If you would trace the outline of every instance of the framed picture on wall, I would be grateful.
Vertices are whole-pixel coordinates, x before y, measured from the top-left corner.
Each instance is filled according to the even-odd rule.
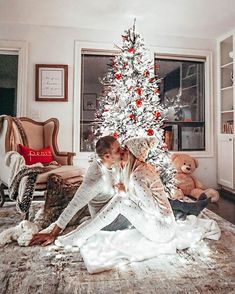
[[[86,111],[95,111],[97,106],[97,94],[95,93],[84,93],[83,96],[83,110]]]
[[[35,93],[35,100],[38,101],[64,102],[68,101],[68,65],[54,64],[36,64],[36,70]]]

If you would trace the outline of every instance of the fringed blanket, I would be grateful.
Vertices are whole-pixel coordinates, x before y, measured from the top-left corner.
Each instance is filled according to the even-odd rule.
[[[9,151],[6,155],[5,161],[7,166],[11,167],[11,174],[8,185],[9,187],[9,196],[11,200],[16,200],[16,204],[17,210],[21,213],[28,213],[33,197],[34,192],[35,190],[35,186],[38,174],[48,171],[48,168],[43,167],[40,163],[35,165],[27,166],[23,157],[19,153],[14,151]]]
[[[41,167],[36,167],[32,168],[24,168],[20,170],[12,180],[11,184],[9,187],[9,196],[11,200],[16,200],[16,206],[18,211],[22,213],[27,213],[29,210],[33,197],[34,192],[35,190],[35,186],[38,174],[45,172],[45,168]]]

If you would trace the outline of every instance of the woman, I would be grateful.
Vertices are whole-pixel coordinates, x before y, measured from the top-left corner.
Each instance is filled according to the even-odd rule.
[[[157,143],[156,138],[134,138],[127,141],[125,145],[126,149],[122,155],[123,161],[127,159],[127,163],[124,169],[124,185],[120,184],[117,185],[118,191],[117,195],[113,197],[110,201],[97,215],[91,222],[81,224],[77,229],[66,235],[57,238],[54,244],[61,246],[81,246],[87,239],[112,222],[120,214],[127,218],[140,233],[148,239],[155,242],[162,243],[168,242],[174,238],[176,226],[175,219],[163,185],[160,179],[159,175],[156,171],[154,166],[146,163],[145,160],[149,152]],[[126,191],[124,187],[128,187]]]

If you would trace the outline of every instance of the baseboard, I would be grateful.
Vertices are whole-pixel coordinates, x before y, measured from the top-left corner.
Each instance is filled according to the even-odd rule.
[[[222,189],[217,192],[219,192],[221,197],[228,200],[233,201],[231,202],[235,203],[235,194],[232,192],[226,189],[222,188]]]
[[[221,186],[221,190],[223,190],[232,194],[235,196],[235,190],[224,186],[222,184]]]

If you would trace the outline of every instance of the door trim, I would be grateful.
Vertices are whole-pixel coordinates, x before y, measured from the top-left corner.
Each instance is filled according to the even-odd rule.
[[[0,40],[0,50],[1,54],[7,53],[6,54],[18,55],[18,69],[17,90],[17,116],[26,116],[27,112],[27,75],[28,53],[28,43],[25,41],[14,41]]]

